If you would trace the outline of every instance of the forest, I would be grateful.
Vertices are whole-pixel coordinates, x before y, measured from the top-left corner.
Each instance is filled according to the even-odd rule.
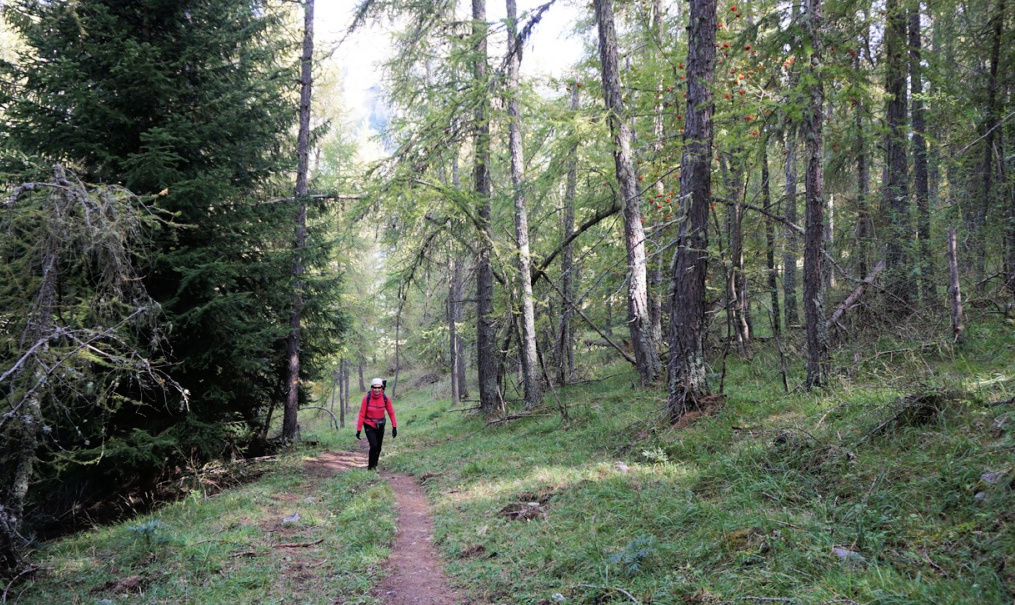
[[[738,448],[742,435],[760,436],[827,472],[865,455],[818,444],[833,431],[860,431],[854,450],[896,429],[991,423],[994,442],[975,441],[989,468],[967,469],[965,488],[1011,502],[1012,338],[1015,319],[1014,15],[1006,0],[754,0],[555,0],[531,2],[360,0],[336,40],[315,40],[314,0],[11,0],[0,5],[0,399],[0,578],[24,579],[41,544],[109,523],[129,521],[208,488],[209,469],[234,469],[320,441],[322,412],[347,431],[349,406],[369,374],[387,376],[393,396],[427,399],[411,417],[421,424],[452,415],[495,432],[544,421],[578,433],[611,405],[627,441],[588,430],[592,456],[641,450],[646,465],[695,459],[716,491],[737,463],[774,468]],[[383,115],[373,133],[349,117],[338,47],[380,27],[392,52],[381,66]],[[566,11],[583,54],[561,77],[530,69],[533,37],[553,14]],[[972,548],[994,582],[984,602],[1010,602],[1015,585],[1007,556]],[[790,399],[810,431],[730,425]],[[655,543],[629,537],[613,564],[633,578]],[[775,589],[760,601],[847,603],[892,601],[821,593],[796,601]],[[452,479],[398,444],[393,460],[452,485]],[[732,602],[730,589],[701,585],[672,602]],[[497,465],[472,449],[434,456],[476,456],[460,471],[467,479]],[[924,573],[957,579],[965,573],[923,550]],[[1011,546],[1011,519],[999,514],[984,531]],[[919,447],[908,432],[870,457]],[[837,413],[853,395],[879,412]],[[953,603],[965,584],[923,598]],[[446,545],[461,539],[449,514]],[[722,540],[761,540],[752,530]],[[639,602],[628,590],[604,592]],[[551,501],[538,485],[531,500]]]

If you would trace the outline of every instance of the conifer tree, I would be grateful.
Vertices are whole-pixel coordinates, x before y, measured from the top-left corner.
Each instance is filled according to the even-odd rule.
[[[7,102],[10,142],[23,152],[73,162],[89,181],[120,184],[141,195],[159,194],[158,202],[183,228],[157,233],[160,256],[145,278],[148,291],[161,303],[171,326],[169,337],[175,376],[192,394],[192,411],[184,420],[154,415],[136,419],[152,436],[169,430],[179,441],[173,447],[207,456],[219,454],[229,433],[221,421],[239,421],[253,428],[265,421],[265,410],[285,395],[285,339],[290,301],[291,261],[288,243],[291,203],[261,203],[292,188],[278,177],[292,168],[291,127],[296,117],[296,41],[287,39],[281,23],[290,6],[277,6],[254,0],[162,1],[81,0],[73,3],[20,0],[8,8],[11,22],[26,39],[26,50],[8,74],[21,85]]]

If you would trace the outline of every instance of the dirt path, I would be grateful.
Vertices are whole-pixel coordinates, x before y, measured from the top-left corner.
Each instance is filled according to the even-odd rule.
[[[461,596],[451,588],[442,570],[440,557],[433,543],[433,526],[425,496],[412,477],[381,470],[381,477],[388,481],[395,495],[398,519],[392,553],[387,564],[389,574],[382,583],[374,589],[374,596],[387,605],[453,605],[461,600]],[[367,441],[362,439],[360,452],[329,452],[308,462],[308,468],[312,474],[323,476],[357,467],[365,468],[367,461]]]

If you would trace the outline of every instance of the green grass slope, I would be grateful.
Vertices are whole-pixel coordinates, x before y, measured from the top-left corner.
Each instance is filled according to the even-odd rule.
[[[1011,604],[1015,590],[1015,495],[1013,489],[1015,338],[982,330],[957,351],[881,341],[863,351],[862,362],[843,351],[842,372],[853,374],[822,393],[784,392],[775,353],[760,348],[750,362],[729,360],[725,406],[678,429],[660,422],[665,392],[634,389],[635,374],[618,364],[612,377],[558,390],[560,404],[568,406],[568,421],[553,413],[485,426],[480,418],[449,411],[447,400],[417,392],[400,400],[402,432],[386,449],[385,466],[420,476],[434,503],[438,541],[454,578],[482,603],[792,603],[805,604],[928,603]],[[557,405],[552,393],[547,393],[547,408]]]
[[[664,391],[634,389],[635,373],[621,363],[605,367],[596,379],[546,393],[546,406],[528,417],[487,424],[465,404],[450,404],[442,382],[395,393],[400,437],[386,439],[381,469],[414,474],[428,492],[435,521],[435,537],[453,581],[481,604],[713,604],[728,603],[851,604],[954,603],[1011,605],[1015,591],[1015,403],[1015,335],[973,325],[968,343],[956,349],[886,339],[839,353],[836,384],[821,392],[784,391],[774,344],[757,344],[751,361],[728,357],[722,406],[677,428],[663,422]],[[210,498],[199,494],[138,521],[39,546],[34,558],[41,570],[12,589],[7,602],[36,603],[366,603],[393,534],[391,491],[371,473],[357,470],[325,480],[307,499],[279,500],[307,482],[297,456],[290,456],[259,481]],[[310,554],[298,557],[277,546],[278,517],[299,510],[304,520],[290,541],[324,539]],[[322,418],[303,432],[331,450],[354,447],[353,427],[335,433]],[[109,583],[140,575],[139,585],[125,591]],[[803,376],[795,364],[789,374]]]

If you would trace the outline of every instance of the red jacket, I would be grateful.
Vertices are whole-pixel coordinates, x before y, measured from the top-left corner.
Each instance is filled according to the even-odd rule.
[[[392,427],[397,428],[397,423],[391,400],[392,399],[382,392],[380,398],[374,397],[372,392],[368,392],[363,398],[357,424],[357,432],[363,429],[364,422],[376,429],[377,422],[385,418],[385,410],[391,421]]]

